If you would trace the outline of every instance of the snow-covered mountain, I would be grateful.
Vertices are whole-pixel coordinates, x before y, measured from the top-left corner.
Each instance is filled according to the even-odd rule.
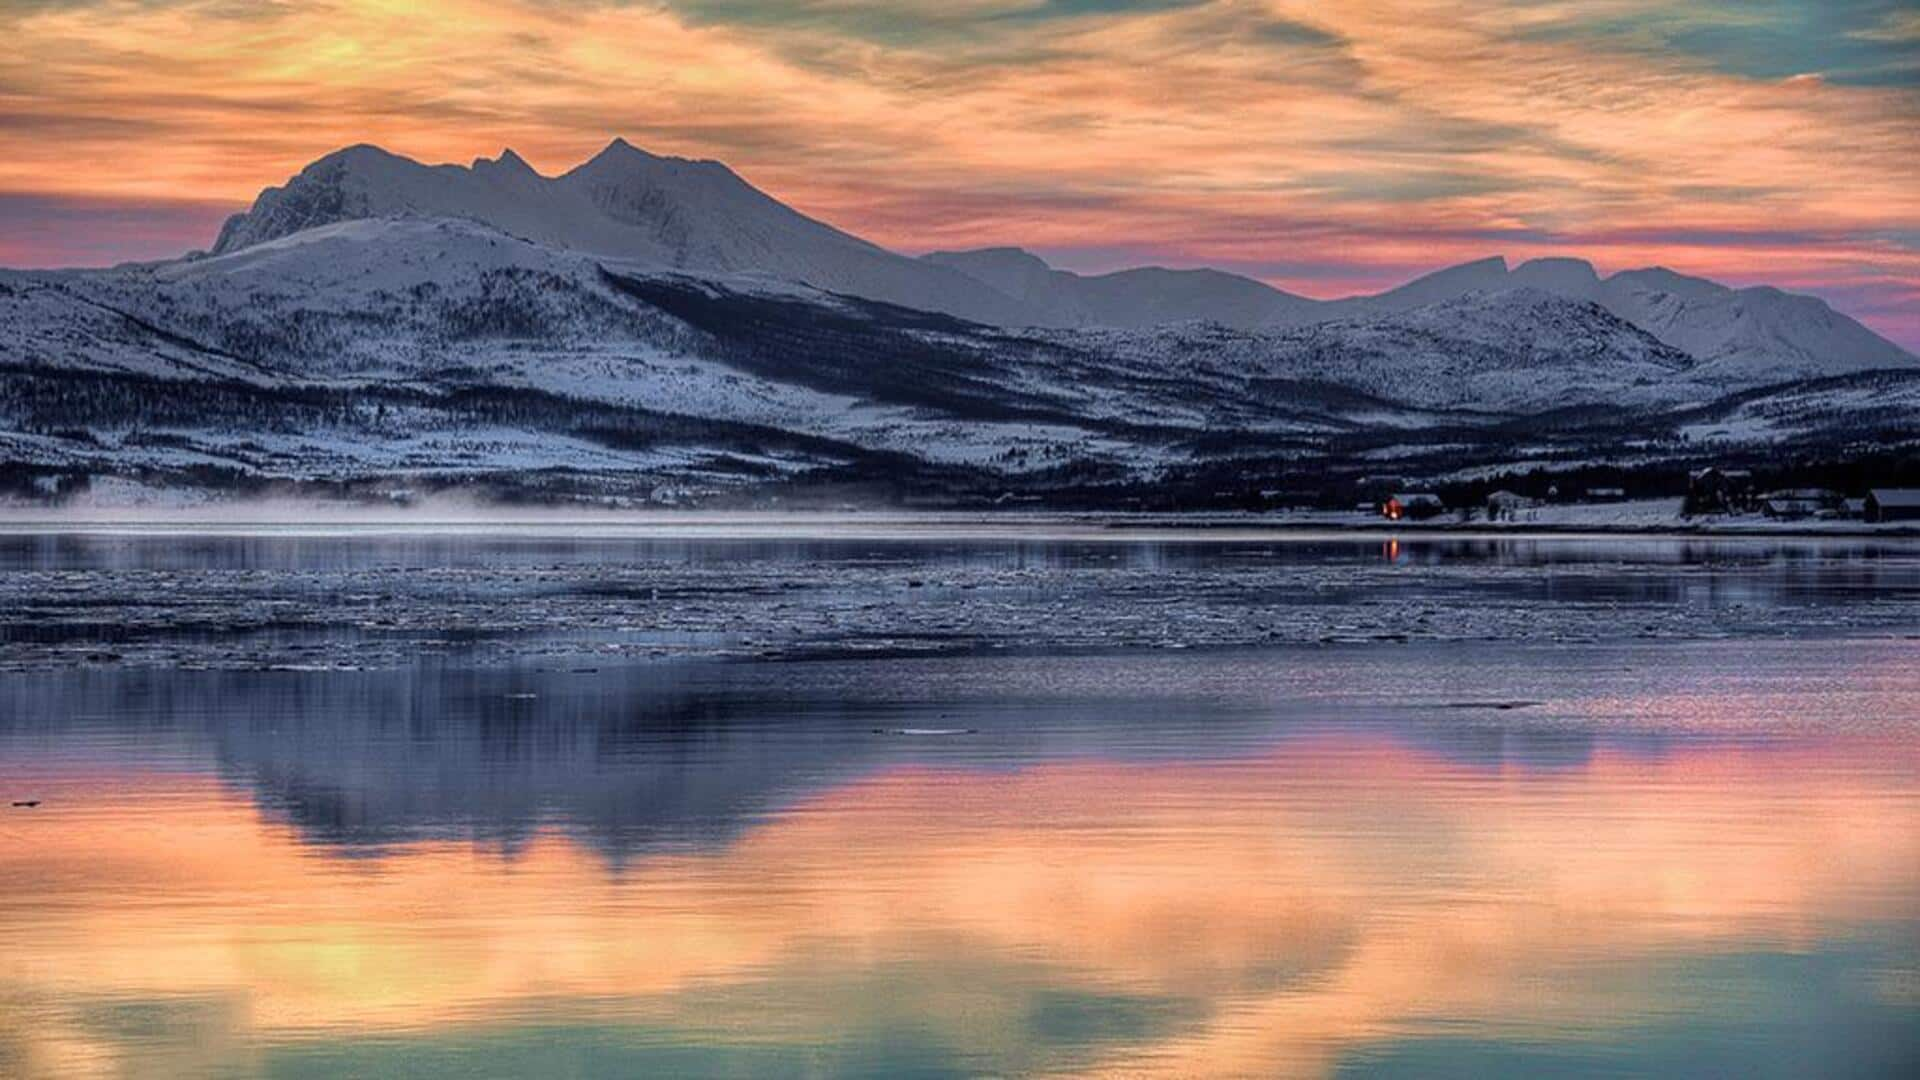
[[[282,186],[264,190],[250,209],[225,223],[212,253],[227,254],[324,224],[383,217],[455,218],[475,221],[540,244],[683,270],[710,273],[758,272],[814,286],[990,322],[1016,324],[1035,321],[1030,313],[1002,294],[952,270],[900,256],[799,213],[753,187],[721,163],[655,156],[617,138],[594,158],[557,178],[542,177],[512,151],[465,166],[427,166],[369,145],[353,146],[320,158]]]
[[[467,219],[540,244],[696,273],[757,273],[839,292],[1003,326],[1136,328],[1202,320],[1242,328],[1294,326],[1397,311],[1476,293],[1530,288],[1596,304],[1709,365],[1704,375],[1727,389],[1916,364],[1920,361],[1817,299],[1766,288],[1735,289],[1658,268],[1622,272],[1603,279],[1584,260],[1536,259],[1511,269],[1500,256],[1447,268],[1381,294],[1322,303],[1218,270],[1131,269],[1091,277],[1058,270],[1018,248],[992,248],[907,258],[799,213],[753,187],[721,163],[656,156],[617,138],[593,159],[558,177],[543,177],[512,151],[467,165],[428,166],[368,145],[350,147],[318,159],[282,186],[264,190],[250,210],[227,221],[212,251],[224,255],[324,224],[396,216]]]
[[[1561,408],[1601,405],[1645,407],[1699,400],[1712,394],[1700,379],[1695,359],[1588,301],[1573,300],[1534,287],[1473,293],[1383,315],[1352,317],[1261,334],[1259,339],[1277,363],[1303,376],[1334,381],[1389,399],[1428,407],[1512,414],[1542,413]]]
[[[1219,472],[1306,470],[1319,478],[1391,465],[1432,471],[1561,461],[1680,458],[1702,443],[1730,453],[1784,446],[1908,445],[1920,437],[1899,423],[1920,400],[1920,366],[1816,301],[1647,270],[1601,278],[1577,260],[1469,263],[1376,297],[1323,304],[1215,271],[1140,270],[1083,278],[1011,249],[906,259],[790,211],[716,164],[655,157],[620,143],[563,177],[542,178],[511,153],[467,167],[428,167],[363,146],[328,156],[227,223],[212,254],[101,271],[0,272],[0,486],[74,475],[135,474],[168,482],[497,483],[577,494],[883,481],[897,488],[983,491],[1190,483],[1213,491]]]
[[[1662,268],[1624,271],[1602,278],[1587,261],[1567,258],[1534,259],[1510,269],[1503,258],[1495,257],[1441,270],[1379,295],[1334,302],[1333,310],[1354,314],[1391,312],[1472,294],[1527,288],[1594,303],[1703,362],[1700,377],[1730,389],[1880,369],[1917,367],[1920,360],[1816,298],[1767,287],[1737,289]]]

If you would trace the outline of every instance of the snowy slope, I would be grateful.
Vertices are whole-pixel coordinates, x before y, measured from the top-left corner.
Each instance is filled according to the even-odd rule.
[[[89,297],[91,279],[85,275],[0,273],[0,367],[53,367],[70,371],[89,371],[147,377],[181,379],[212,378],[264,381],[272,378],[251,362],[168,329],[105,301]]]
[[[1691,353],[1703,362],[1702,375],[1727,386],[1750,386],[1882,369],[1920,369],[1920,361],[1816,298],[1767,288],[1668,291],[1622,274],[1608,280],[1603,304],[1667,342]]]
[[[583,344],[613,336],[640,341],[670,328],[593,285],[600,263],[591,256],[510,236],[474,222],[446,219],[400,218],[345,221],[309,229],[214,257],[73,277],[68,288],[220,348],[253,357],[306,381],[346,377],[404,379],[430,374],[438,366],[465,364],[476,350],[515,340],[545,348]]]
[[[1676,416],[1676,431],[1697,445],[1734,447],[1760,445],[1779,448],[1802,442],[1838,445],[1920,446],[1920,371],[1889,370],[1864,372],[1773,387],[1730,396]]]
[[[0,289],[0,431],[12,429],[6,459],[75,467],[119,463],[145,468],[219,467],[303,477],[561,468],[699,474],[717,458],[754,466],[726,479],[739,484],[782,474],[795,460],[811,467],[857,461],[862,454],[907,454],[929,463],[987,465],[1016,472],[1074,461],[1140,461],[1159,452],[1114,437],[1097,414],[1143,411],[1099,402],[1125,391],[1021,373],[1046,368],[1059,350],[949,319],[947,336],[888,324],[891,311],[910,321],[928,316],[824,293],[759,274],[670,279],[672,292],[732,297],[769,317],[739,319],[719,337],[634,296],[633,284],[661,271],[646,262],[609,260],[512,236],[470,220],[393,217],[334,222],[200,259],[103,271],[7,275]],[[849,352],[880,357],[911,348],[922,353],[920,371],[855,366],[833,381],[819,375]],[[85,408],[68,400],[80,372],[222,386],[157,397],[152,384],[84,383]],[[846,332],[809,341],[807,324],[842,319]],[[81,434],[67,445],[32,433],[51,428]],[[243,378],[260,392],[223,385]]]
[[[1580,404],[1702,400],[1685,375],[1691,363],[1595,307],[1542,294],[1496,295],[1308,329],[1246,332],[1199,322],[1146,331],[1007,331],[750,274],[694,276],[519,238],[471,220],[410,216],[336,221],[204,258],[102,271],[7,275],[0,301],[9,317],[0,340],[0,421],[8,460],[87,470],[212,468],[291,478],[512,473],[554,469],[701,484],[752,483],[814,469],[903,460],[1016,475],[1068,468],[1140,476],[1219,452],[1218,434],[1235,431],[1310,455],[1358,431],[1398,431],[1417,446],[1423,429],[1496,424],[1531,411]]]
[[[1124,354],[1148,349],[1169,356],[1211,355],[1252,377],[1337,386],[1378,400],[1422,410],[1518,415],[1582,406],[1658,407],[1703,401],[1715,395],[1694,376],[1695,361],[1593,304],[1569,300],[1534,288],[1469,295],[1383,315],[1358,316],[1298,327],[1230,334],[1198,328],[1166,328],[1151,336],[1114,335],[1109,347]]]

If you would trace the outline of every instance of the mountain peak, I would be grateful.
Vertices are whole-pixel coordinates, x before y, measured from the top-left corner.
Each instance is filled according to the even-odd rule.
[[[1472,281],[1489,283],[1489,287],[1496,283],[1504,282],[1510,271],[1508,262],[1503,255],[1493,255],[1443,268],[1416,279],[1402,288],[1425,282],[1445,282]]]
[[[537,178],[539,174],[519,155],[512,148],[504,148],[497,158],[492,159],[482,158],[475,159],[470,168],[475,174],[531,178]]]
[[[659,157],[628,142],[624,137],[615,136],[602,150],[589,160],[588,164],[636,159],[652,161]]]
[[[1606,284],[1612,289],[1630,291],[1647,291],[1670,294],[1691,301],[1706,301],[1732,292],[1728,287],[1707,279],[1679,273],[1662,265],[1642,269],[1621,271],[1608,278]]]
[[[922,256],[923,260],[950,265],[959,265],[1006,270],[1035,271],[1049,271],[1053,269],[1044,259],[1022,248],[1014,246],[998,246],[975,249],[934,251]]]
[[[1529,274],[1577,276],[1587,278],[1598,279],[1597,271],[1591,262],[1581,258],[1565,256],[1547,256],[1528,260],[1513,269],[1515,275]]]
[[[1363,298],[1363,302],[1380,310],[1400,310],[1454,297],[1467,292],[1496,290],[1508,287],[1509,272],[1505,256],[1495,255],[1433,271],[1374,298]]]
[[[1599,288],[1600,279],[1592,263],[1583,259],[1567,257],[1544,257],[1530,260],[1513,269],[1511,277],[1515,283],[1544,289],[1565,295],[1591,298]]]
[[[590,178],[597,181],[618,183],[631,176],[645,177],[649,183],[667,176],[679,177],[683,182],[698,183],[728,182],[762,195],[724,163],[710,159],[695,159],[656,154],[636,146],[622,138],[615,138],[595,156],[577,166],[564,176]]]
[[[407,160],[379,146],[369,143],[356,143],[330,152],[315,160],[302,170],[302,174],[307,174],[326,171],[328,167],[361,167],[369,165],[383,165]]]

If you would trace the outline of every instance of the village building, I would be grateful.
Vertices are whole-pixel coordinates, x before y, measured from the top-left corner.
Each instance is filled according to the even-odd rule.
[[[1489,521],[1514,520],[1520,512],[1537,506],[1537,500],[1503,489],[1492,493],[1487,497],[1485,505],[1487,516]]]
[[[1776,494],[1765,497],[1761,502],[1761,510],[1768,517],[1781,520],[1796,520],[1814,517],[1822,508],[1822,504],[1814,500],[1798,499]]]
[[[1863,503],[1864,520],[1873,523],[1920,521],[1920,488],[1877,488],[1870,491]]]
[[[1751,510],[1753,506],[1753,477],[1751,471],[1723,469],[1713,465],[1690,473],[1689,488],[1684,505],[1688,514],[1730,513]]]
[[[1844,498],[1837,492],[1826,489],[1807,488],[1780,490],[1768,493],[1761,500],[1761,510],[1769,517],[1785,520],[1801,519],[1822,516],[1838,516],[1844,505]]]
[[[1380,505],[1380,514],[1389,520],[1421,520],[1437,516],[1445,511],[1444,503],[1437,494],[1404,492],[1391,495]]]

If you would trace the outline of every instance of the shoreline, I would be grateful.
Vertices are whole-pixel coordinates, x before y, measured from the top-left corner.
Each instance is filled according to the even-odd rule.
[[[1673,539],[1920,540],[1920,523],[1723,521],[1385,522],[1345,516],[1304,514],[1139,513],[1003,511],[701,511],[697,510],[528,512],[523,508],[466,507],[457,512],[307,504],[236,513],[241,507],[91,509],[66,515],[0,510],[0,536],[99,534],[292,534],[301,532],[542,535],[559,531],[608,537],[657,535],[669,539],[1040,539],[1093,540],[1327,538],[1418,540],[1423,537],[1498,540],[1603,538]]]

